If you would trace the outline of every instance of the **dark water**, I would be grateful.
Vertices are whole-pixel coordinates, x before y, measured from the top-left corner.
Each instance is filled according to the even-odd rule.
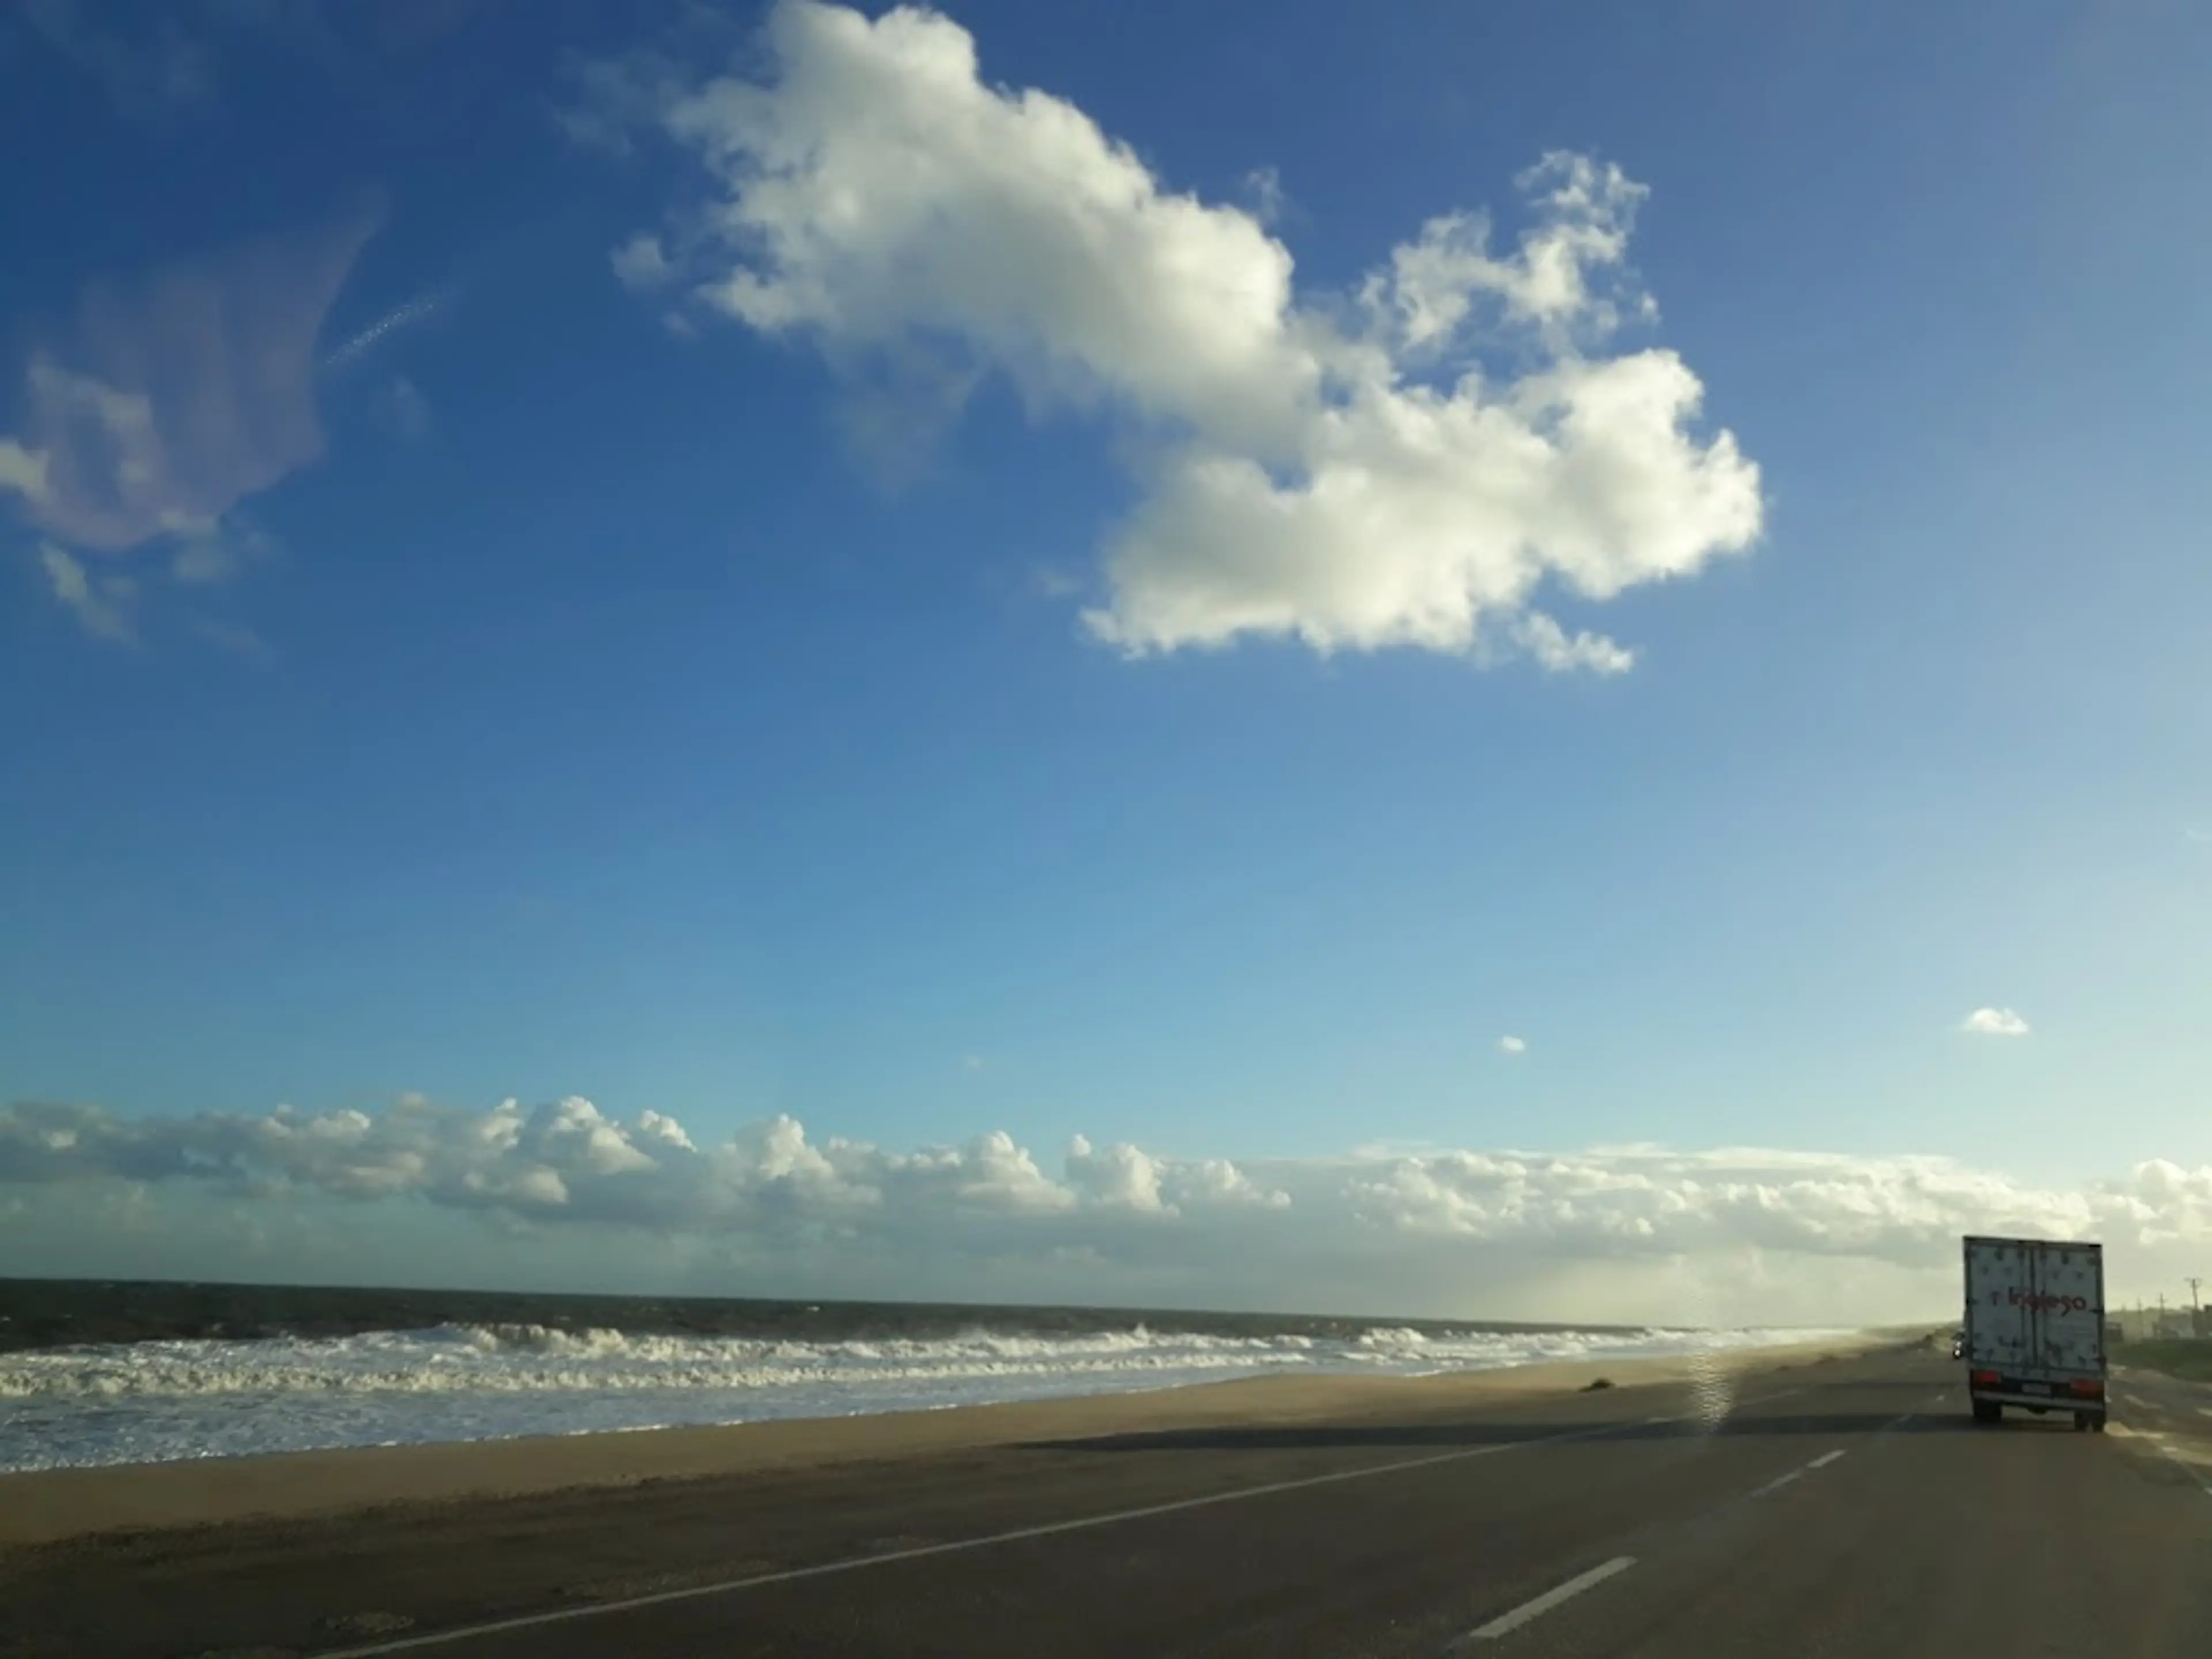
[[[559,1330],[612,1329],[632,1334],[767,1338],[811,1341],[945,1338],[975,1329],[1036,1336],[1074,1335],[1142,1324],[1154,1332],[1256,1337],[1288,1335],[1354,1340],[1376,1326],[1402,1327],[1435,1336],[1480,1333],[1626,1330],[1633,1328],[1340,1316],[1071,1307],[640,1297],[501,1291],[216,1284],[169,1281],[0,1279],[0,1352],[85,1344],[184,1339],[331,1337],[453,1325],[535,1325]]]

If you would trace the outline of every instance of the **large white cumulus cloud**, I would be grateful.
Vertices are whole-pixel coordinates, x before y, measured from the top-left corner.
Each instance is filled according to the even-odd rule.
[[[878,371],[955,402],[985,373],[1009,377],[1034,408],[1103,408],[1134,429],[1138,503],[1103,550],[1103,593],[1085,620],[1097,637],[1134,653],[1220,645],[1249,635],[1292,637],[1322,651],[1394,646],[1529,654],[1547,668],[1620,672],[1632,653],[1535,609],[1549,590],[1596,601],[1749,547],[1762,528],[1760,477],[1729,433],[1697,434],[1702,383],[1671,350],[1610,350],[1619,325],[1654,314],[1625,263],[1642,186],[1589,156],[1548,155],[1519,179],[1531,222],[1512,247],[1496,247],[1486,217],[1461,211],[1435,217],[1347,295],[1300,294],[1289,248],[1252,212],[1176,191],[1074,105],[1041,91],[1000,89],[981,78],[973,37],[941,15],[904,6],[875,19],[810,0],[781,0],[766,25],[766,69],[687,84],[660,60],[635,77],[601,64],[590,81],[605,110],[653,122],[702,164],[705,198],[617,252],[617,268],[632,285],[679,283],[709,307],[763,333],[811,339],[841,368]]]
[[[413,1198],[446,1207],[500,1209],[524,1218],[625,1223],[672,1233],[792,1230],[857,1233],[978,1219],[1044,1221],[1088,1211],[1173,1218],[1209,1208],[1279,1207],[1287,1200],[1223,1161],[1165,1161],[1125,1145],[1097,1151],[1079,1136],[1056,1176],[1003,1132],[985,1133],[961,1146],[896,1152],[834,1137],[817,1144],[788,1115],[750,1125],[722,1143],[700,1146],[676,1120],[649,1110],[627,1124],[573,1096],[527,1111],[511,1099],[484,1113],[441,1107],[412,1096],[375,1115],[349,1109],[308,1115],[286,1106],[262,1116],[230,1114],[127,1120],[94,1106],[22,1103],[0,1109],[0,1182],[106,1177],[144,1182],[192,1179],[252,1194],[289,1188],[349,1199]]]
[[[373,1206],[416,1206],[571,1232],[597,1226],[666,1240],[728,1240],[755,1254],[827,1247],[879,1267],[968,1258],[1073,1259],[1143,1273],[1170,1269],[1255,1283],[1274,1269],[1282,1296],[1295,1302],[1302,1273],[1346,1272],[1384,1301],[1399,1275],[1534,1263],[1602,1266],[1736,1257],[1857,1263],[1907,1273],[1953,1270],[1962,1232],[2096,1237],[2136,1252],[2212,1244],[2212,1170],[2146,1161],[2128,1175],[2063,1190],[2039,1188],[1944,1159],[1735,1150],[1689,1152],[1638,1147],[1547,1155],[1458,1151],[1299,1159],[1185,1159],[1077,1137],[1054,1167],[1000,1131],[958,1145],[902,1151],[833,1137],[817,1140],[788,1115],[750,1124],[721,1141],[700,1142],[672,1118],[649,1110],[626,1122],[573,1097],[527,1110],[512,1100],[477,1111],[407,1097],[384,1109],[125,1119],[94,1106],[21,1103],[0,1109],[0,1190],[123,1182],[152,1192],[184,1186],[248,1205],[307,1195]]]

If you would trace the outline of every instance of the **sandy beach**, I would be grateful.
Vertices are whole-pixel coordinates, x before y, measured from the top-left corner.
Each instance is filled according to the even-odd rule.
[[[377,1448],[21,1473],[0,1476],[0,1548],[52,1543],[93,1535],[327,1516],[392,1505],[441,1504],[896,1460],[1036,1442],[1232,1425],[1249,1427],[1439,1413],[1523,1396],[1572,1394],[1602,1378],[1620,1388],[1800,1365],[1895,1340],[1895,1335],[1869,1335],[1683,1358],[1543,1364],[1418,1378],[1275,1376],[1143,1392],[938,1410],[630,1432]]]

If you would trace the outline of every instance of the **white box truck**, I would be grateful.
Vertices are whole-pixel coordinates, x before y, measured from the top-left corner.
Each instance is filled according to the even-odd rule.
[[[1965,1311],[1963,1353],[1974,1420],[1996,1424],[2008,1405],[2035,1413],[2070,1412],[2076,1430],[2103,1431],[2107,1411],[2105,1297],[2101,1246],[2095,1243],[1968,1237],[1964,1241]]]

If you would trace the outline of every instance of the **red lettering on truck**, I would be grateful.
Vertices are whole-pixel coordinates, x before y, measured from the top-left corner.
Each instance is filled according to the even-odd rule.
[[[2008,1304],[2045,1312],[2086,1312],[2089,1306],[2086,1298],[2079,1295],[2063,1295],[2051,1293],[2023,1292],[2015,1287],[2008,1290],[2006,1299]]]

